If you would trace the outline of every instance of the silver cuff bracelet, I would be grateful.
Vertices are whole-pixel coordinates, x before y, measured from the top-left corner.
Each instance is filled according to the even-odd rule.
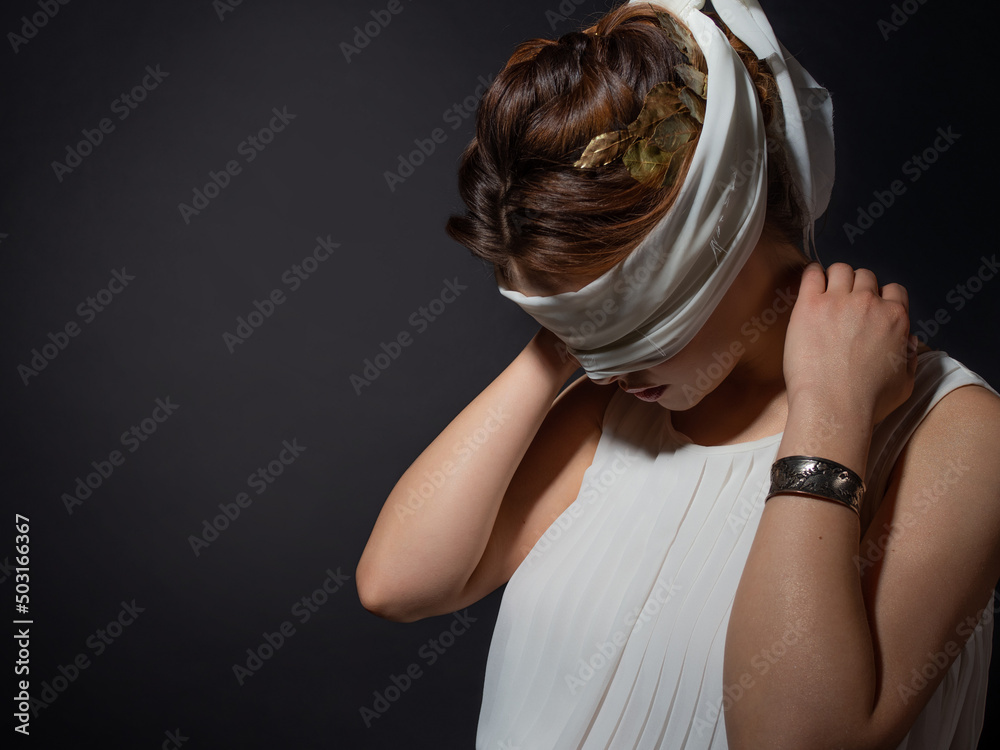
[[[849,507],[860,517],[860,505],[865,489],[864,482],[855,472],[838,463],[818,458],[805,456],[791,456],[776,460],[771,467],[771,487],[765,501],[778,494],[790,494],[807,496],[841,503]]]

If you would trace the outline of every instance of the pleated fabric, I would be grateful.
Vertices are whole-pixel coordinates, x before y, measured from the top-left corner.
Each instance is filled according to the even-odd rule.
[[[651,750],[655,748],[724,750],[727,746],[722,704],[737,688],[722,685],[723,648],[734,596],[758,525],[773,463],[782,434],[732,446],[699,446],[674,430],[664,409],[619,391],[608,404],[594,461],[586,471],[578,497],[545,532],[506,585],[489,653],[476,745],[478,750]],[[993,629],[992,605],[898,750],[973,750],[982,725]],[[920,354],[914,392],[906,403],[875,427],[866,481],[872,498],[881,497],[894,461],[917,424],[946,393],[965,384],[980,384],[994,391],[984,380],[941,351]],[[775,648],[751,661],[750,679],[762,674],[798,636],[794,622],[776,638]]]

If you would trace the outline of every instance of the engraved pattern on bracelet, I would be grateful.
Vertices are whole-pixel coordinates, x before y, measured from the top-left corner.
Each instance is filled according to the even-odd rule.
[[[792,456],[776,460],[771,468],[771,488],[765,501],[777,494],[793,494],[802,495],[839,502],[849,507],[860,516],[860,504],[866,486],[856,473],[838,463],[808,456]]]

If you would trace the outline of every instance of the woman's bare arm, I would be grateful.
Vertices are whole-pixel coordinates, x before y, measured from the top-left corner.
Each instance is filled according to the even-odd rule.
[[[410,621],[455,610],[481,598],[506,581],[527,549],[519,553],[533,533],[536,540],[551,521],[544,522],[559,506],[566,507],[579,490],[582,474],[593,456],[600,427],[598,411],[612,389],[598,387],[583,377],[559,395],[559,389],[578,366],[574,360],[559,355],[558,339],[543,328],[508,367],[441,432],[404,473],[385,502],[357,568],[356,580],[361,601],[367,609],[388,619]]]
[[[737,593],[727,635],[724,682],[737,697],[725,710],[731,748],[842,748],[846,750],[894,749],[925,705],[975,625],[1000,572],[1000,399],[981,387],[962,387],[942,398],[917,429],[897,463],[890,487],[863,541],[856,514],[836,503],[779,494],[767,503]],[[789,417],[777,457],[805,453],[835,460],[864,474],[872,426],[885,413],[863,392],[865,377],[880,384],[899,382],[888,363],[890,336],[880,357],[862,352],[838,358],[861,373],[834,372],[822,389],[810,385],[790,394]],[[879,326],[865,319],[863,303],[844,319],[859,315],[858,341]],[[820,439],[814,425],[832,415],[840,430]],[[836,334],[820,337],[822,345],[836,346]],[[861,564],[874,546],[877,565]],[[837,383],[853,383],[863,390],[846,392]],[[831,266],[831,285],[844,274]],[[931,498],[925,490],[940,487]]]

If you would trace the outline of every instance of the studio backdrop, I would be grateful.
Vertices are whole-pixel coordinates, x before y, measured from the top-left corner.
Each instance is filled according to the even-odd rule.
[[[518,42],[576,30],[615,5],[610,0],[474,3],[451,0],[185,0],[173,2],[10,0],[0,10],[2,115],[0,122],[0,260],[3,288],[3,519],[0,525],[0,593],[9,632],[5,689],[16,707],[19,679],[30,680],[29,725],[8,713],[6,732],[20,748],[472,748],[487,655],[502,590],[460,612],[403,624],[378,619],[359,604],[354,571],[377,514],[398,478],[429,442],[508,365],[538,328],[531,318],[499,295],[491,271],[443,232],[447,216],[464,210],[457,193],[458,158],[473,134],[477,103]],[[969,7],[930,2],[764,0],[776,34],[834,98],[837,176],[830,208],[816,235],[822,262],[845,261],[908,287],[913,331],[998,386],[1000,363],[995,346],[1000,293],[994,234],[992,71],[961,50],[990,48],[992,29]],[[998,728],[992,695],[982,747]],[[467,450],[490,450],[486,431]]]

